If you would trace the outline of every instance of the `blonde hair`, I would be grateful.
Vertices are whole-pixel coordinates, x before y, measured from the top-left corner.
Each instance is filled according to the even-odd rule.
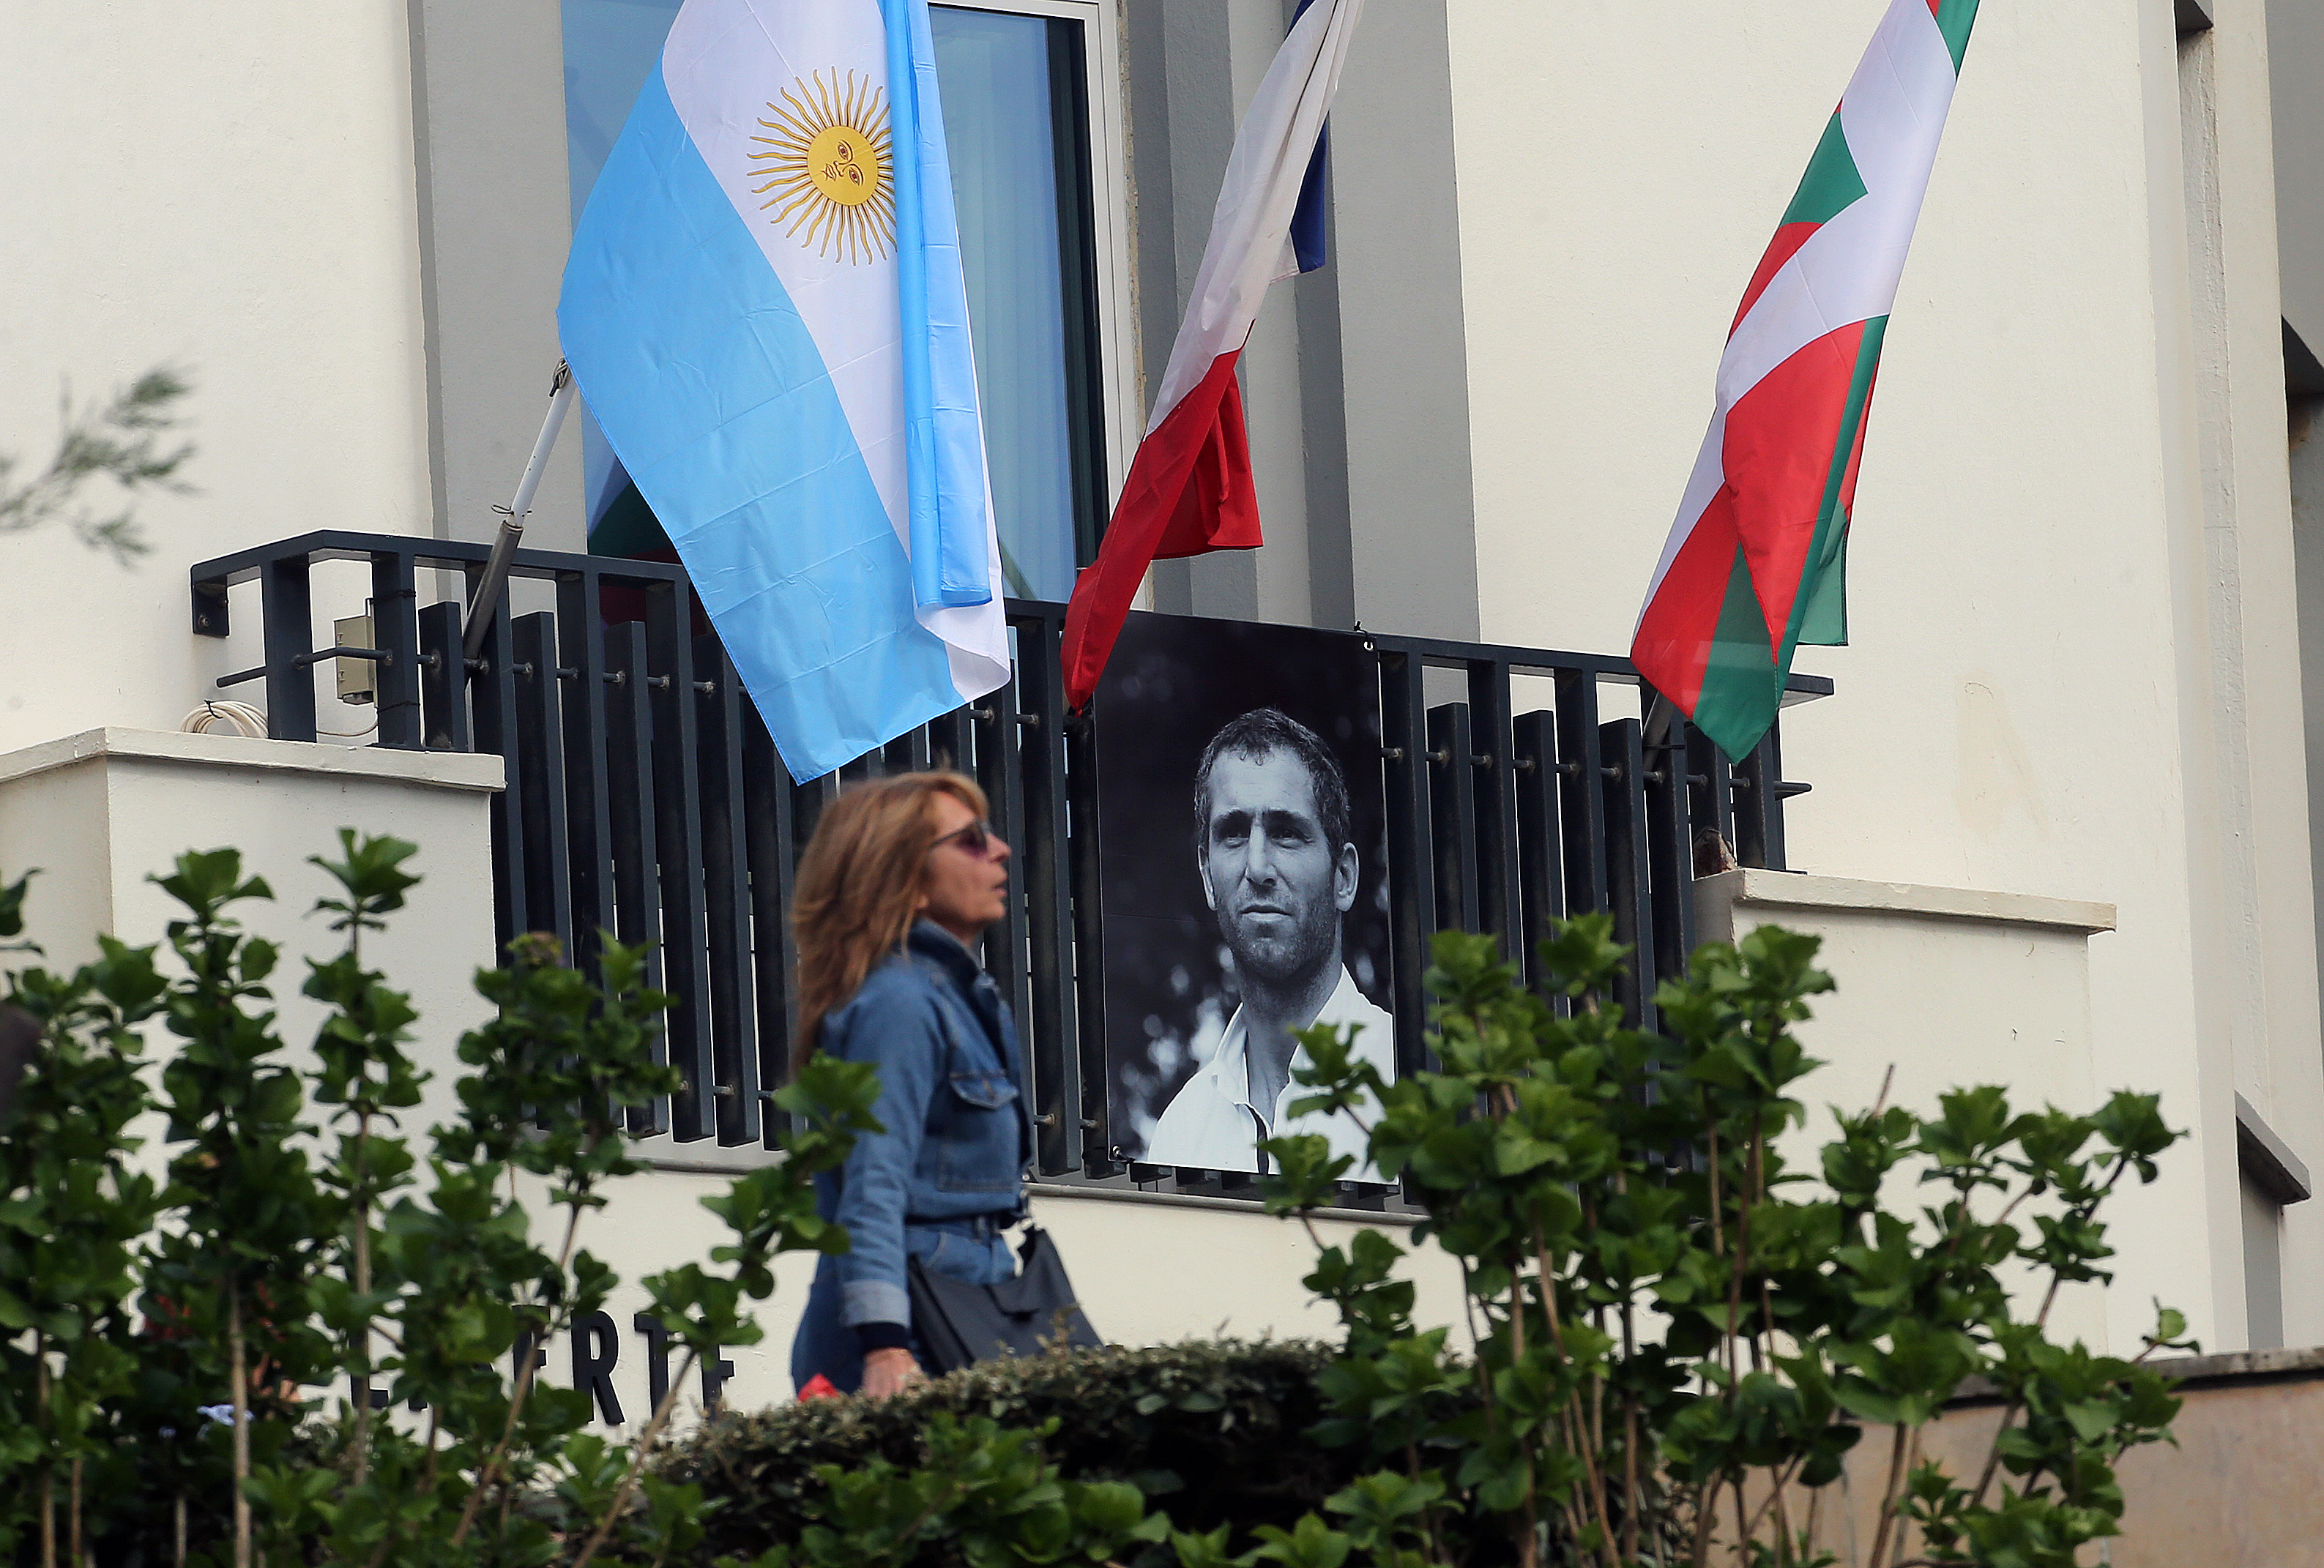
[[[930,807],[936,795],[952,795],[982,818],[990,814],[986,795],[973,780],[955,771],[928,771],[888,777],[852,787],[825,807],[798,867],[791,916],[798,957],[798,1031],[793,1048],[794,1061],[803,1061],[816,1049],[824,1016],[853,996],[873,967],[904,943],[927,891],[927,857],[938,836]]]

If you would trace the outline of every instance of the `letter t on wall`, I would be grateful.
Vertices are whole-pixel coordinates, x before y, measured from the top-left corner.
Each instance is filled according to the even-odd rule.
[[[717,1410],[722,1405],[724,1386],[734,1376],[734,1365],[719,1354],[713,1354],[701,1360],[701,1370],[704,1408],[706,1413]]]
[[[668,1329],[659,1318],[650,1314],[639,1313],[633,1318],[633,1329],[646,1336],[649,1380],[649,1404],[651,1410],[659,1411],[669,1387],[669,1343],[670,1336]]]

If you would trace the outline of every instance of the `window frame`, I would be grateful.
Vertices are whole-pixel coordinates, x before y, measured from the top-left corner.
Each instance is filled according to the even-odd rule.
[[[1101,539],[1144,428],[1144,403],[1139,369],[1130,217],[1130,185],[1118,9],[1102,0],[930,0],[951,8],[1070,21],[1082,27],[1084,102],[1088,105],[1090,191],[1095,277],[1097,383],[1103,503],[1094,533]]]

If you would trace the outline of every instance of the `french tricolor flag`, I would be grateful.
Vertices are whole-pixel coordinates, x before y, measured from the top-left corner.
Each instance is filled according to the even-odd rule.
[[[1085,709],[1143,577],[1153,561],[1263,543],[1235,366],[1270,283],[1323,264],[1323,182],[1325,123],[1363,0],[1306,0],[1241,122],[1226,170],[1206,250],[1148,426],[1094,563],[1079,576],[1069,606],[1061,652],[1067,697],[1073,709]]]

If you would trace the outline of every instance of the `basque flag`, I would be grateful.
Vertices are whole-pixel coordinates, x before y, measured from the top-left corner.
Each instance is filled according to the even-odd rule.
[[[1010,662],[927,0],[687,0],[576,227],[558,315],[564,353],[609,444],[674,545],[791,773],[812,779],[1008,681]]]
[[[1866,424],[1886,327],[1976,16],[1978,0],[1893,0],[1745,292],[1719,367],[1714,414],[1636,626],[1631,658],[1638,672],[1734,760],[1748,756],[1775,721],[1797,646],[1846,643],[1845,558]]]
[[[1263,543],[1235,366],[1270,282],[1323,264],[1323,135],[1327,115],[1363,0],[1311,0],[1304,4],[1239,128],[1215,208],[1213,229],[1147,429],[1093,564],[1079,575],[1068,609],[1060,656],[1069,706],[1085,709],[1145,574],[1153,561]]]

